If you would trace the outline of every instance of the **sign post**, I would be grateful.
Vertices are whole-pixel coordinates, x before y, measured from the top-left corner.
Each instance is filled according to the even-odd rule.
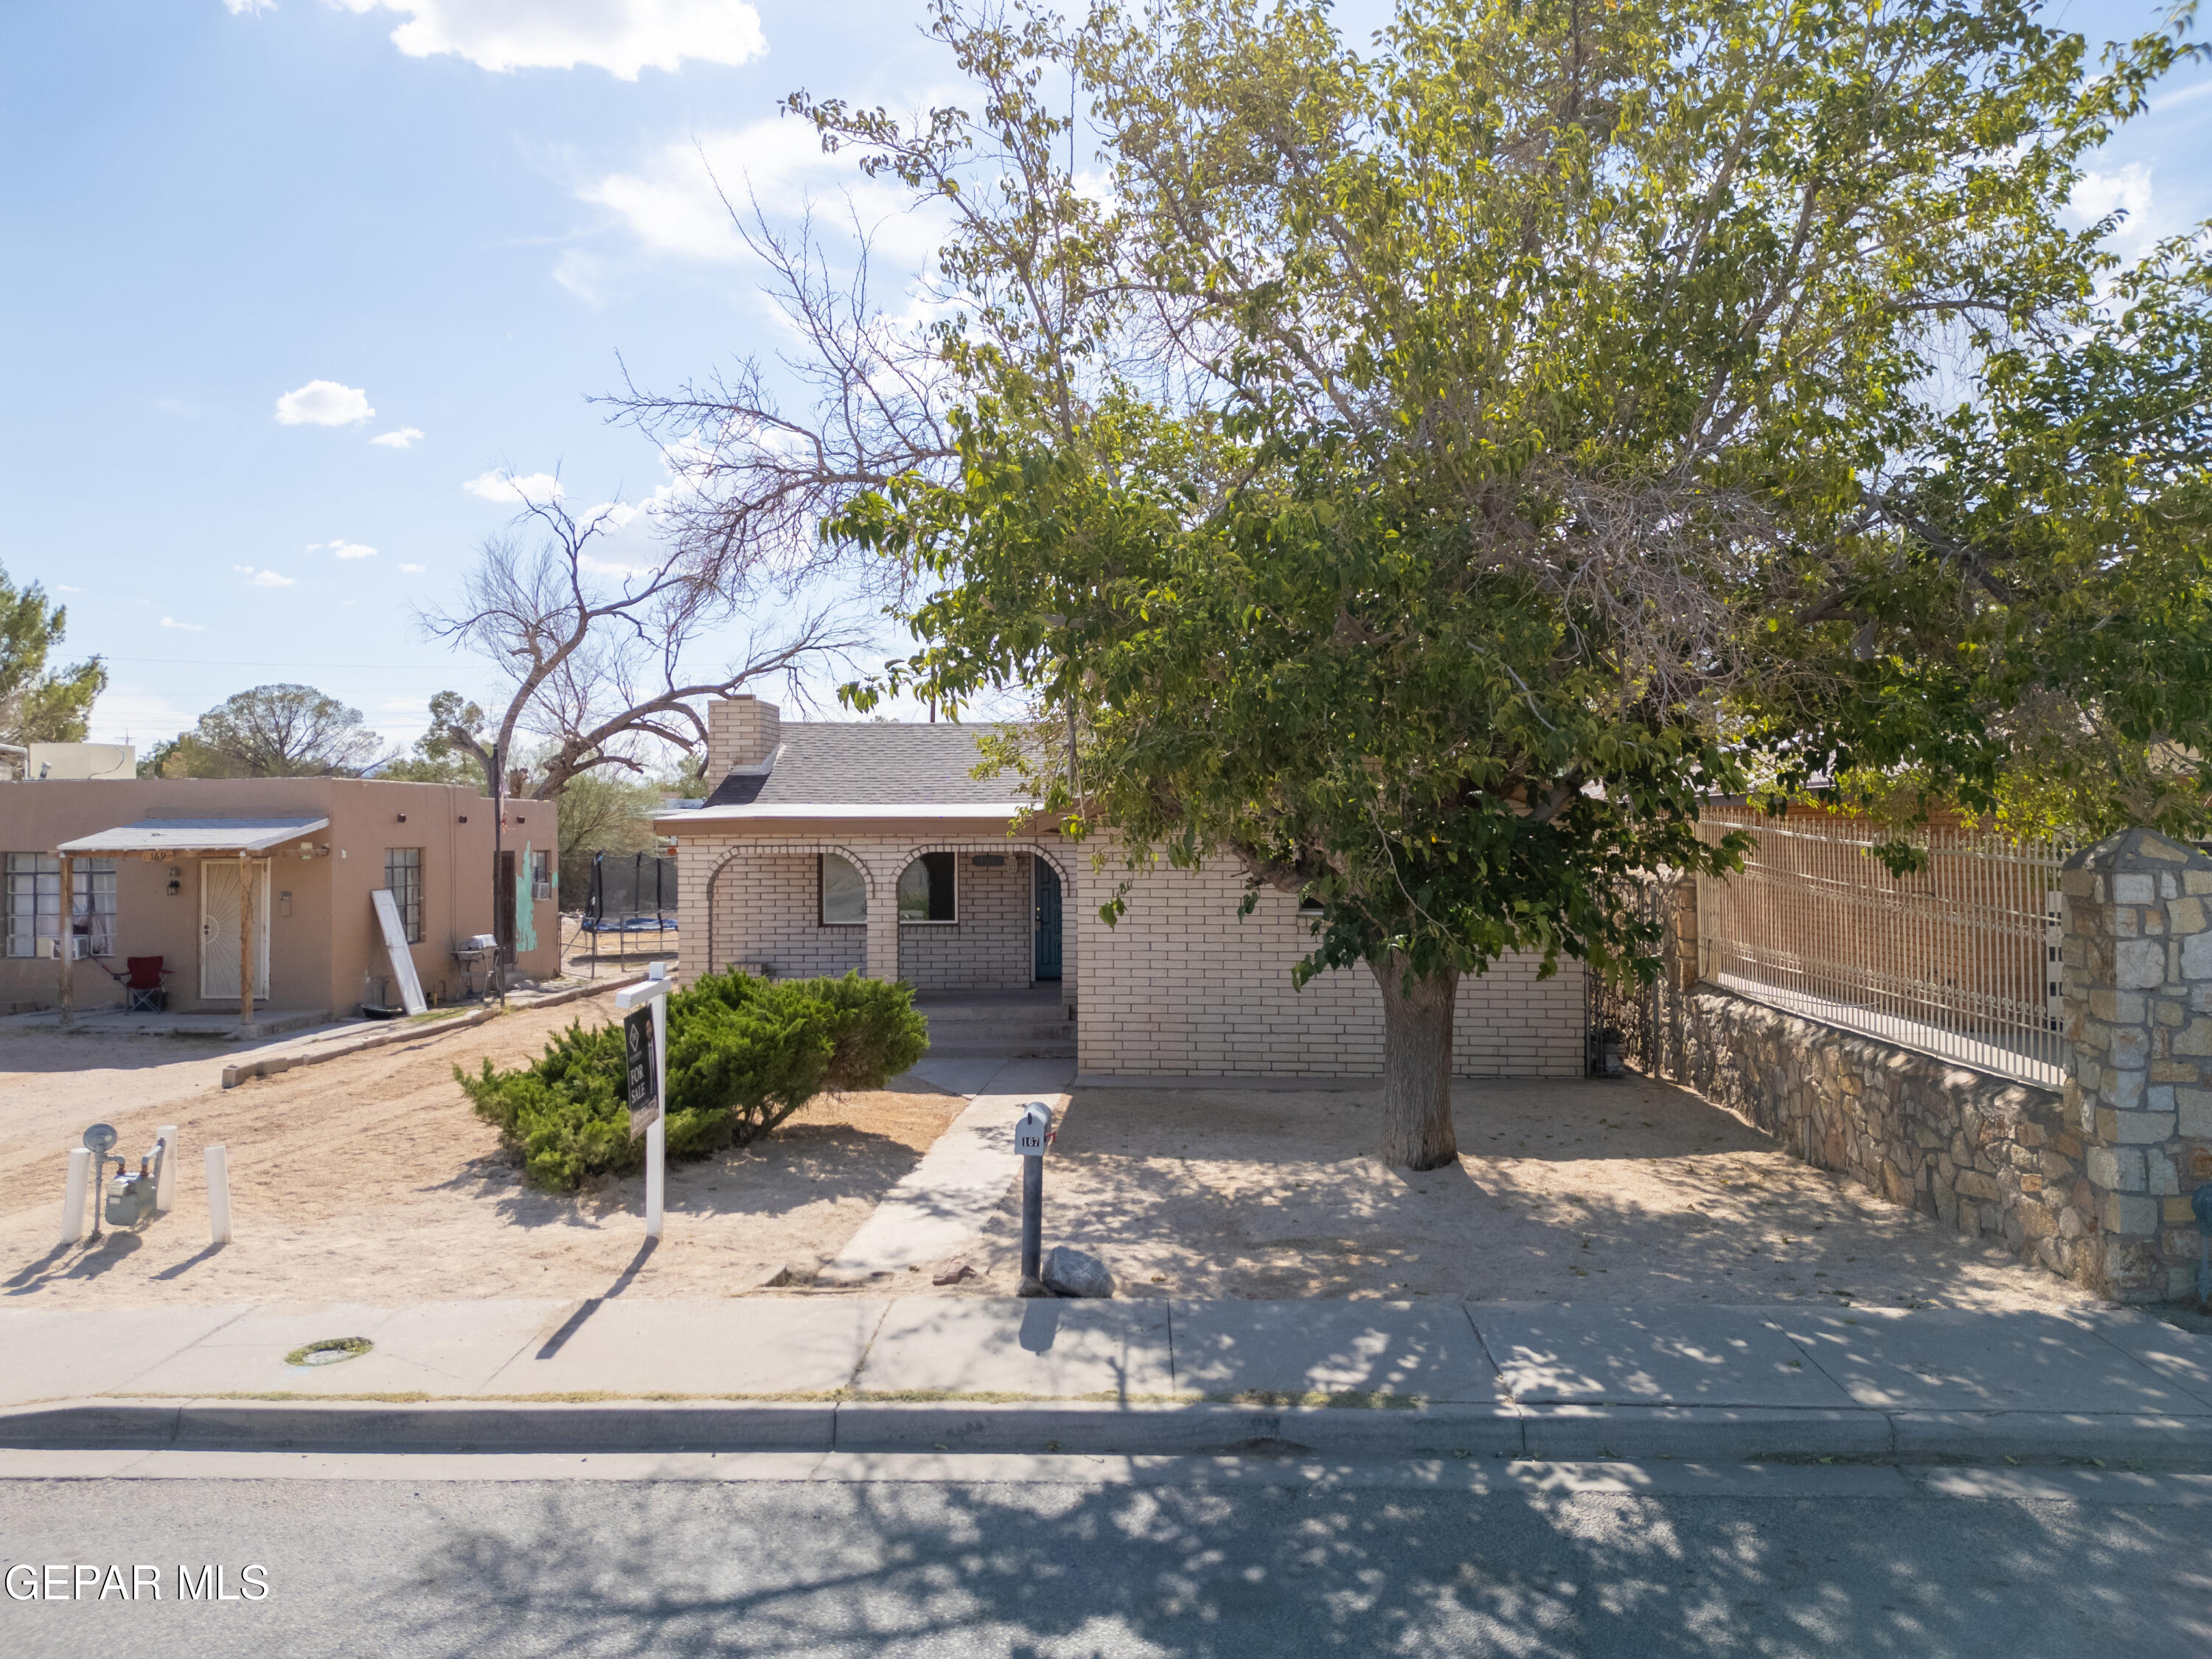
[[[1039,1297],[1053,1295],[1041,1277],[1042,1182],[1043,1162],[1048,1145],[1053,1138],[1051,1108],[1041,1100],[1024,1103],[1016,1126],[1016,1152],[1022,1161],[1022,1179],[1018,1297]]]
[[[624,1048],[631,1135],[645,1134],[647,1144],[646,1232],[650,1240],[662,1237],[665,1199],[666,1003],[673,982],[666,977],[666,963],[653,963],[647,981],[619,990],[617,1007],[624,1012]]]

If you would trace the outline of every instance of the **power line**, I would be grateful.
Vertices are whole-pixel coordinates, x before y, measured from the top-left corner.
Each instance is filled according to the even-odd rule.
[[[353,664],[313,661],[262,660],[234,659],[169,659],[98,653],[105,660],[117,662],[135,662],[179,665],[195,665],[224,667],[285,667],[354,671],[413,672],[428,670],[426,664]]]

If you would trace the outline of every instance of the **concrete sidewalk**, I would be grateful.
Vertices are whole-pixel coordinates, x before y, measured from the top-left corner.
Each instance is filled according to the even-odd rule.
[[[814,1279],[820,1285],[858,1285],[881,1276],[937,1263],[973,1244],[987,1219],[1007,1198],[1019,1178],[1019,1162],[1012,1146],[1015,1124],[1027,1102],[1042,1098],[1063,1121],[1074,1064],[1063,1059],[927,1058],[906,1077],[969,1097],[970,1103],[934,1141],[915,1168],[892,1187],[836,1258],[822,1265]]]
[[[0,1311],[0,1445],[401,1449],[955,1450],[1159,1455],[1255,1448],[1328,1453],[1607,1458],[2082,1460],[2212,1468],[2212,1343],[2132,1312],[1846,1311],[1741,1306],[1630,1312],[1613,1307],[1486,1303],[1087,1301],[799,1296],[697,1302],[631,1300],[181,1308],[124,1313]],[[325,1367],[288,1365],[287,1352],[322,1338],[367,1337],[371,1352]]]

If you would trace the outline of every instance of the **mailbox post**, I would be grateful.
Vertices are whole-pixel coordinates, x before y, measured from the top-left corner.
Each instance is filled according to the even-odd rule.
[[[1051,1108],[1042,1101],[1025,1103],[1016,1125],[1016,1150],[1022,1161],[1022,1207],[1018,1296],[1030,1298],[1052,1295],[1041,1277],[1042,1182],[1043,1157],[1053,1133]]]
[[[647,1141],[646,1232],[650,1240],[662,1237],[665,1199],[666,1000],[674,982],[666,977],[666,963],[652,964],[648,981],[617,992],[617,1008],[625,1012],[625,1047],[632,1136],[643,1133]]]

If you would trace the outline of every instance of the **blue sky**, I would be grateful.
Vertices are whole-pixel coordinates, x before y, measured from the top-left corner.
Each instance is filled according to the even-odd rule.
[[[836,5],[689,0],[20,0],[0,14],[0,565],[67,602],[70,659],[100,652],[112,670],[93,736],[149,745],[234,691],[272,679],[302,679],[343,697],[396,741],[416,735],[430,692],[480,690],[472,665],[418,635],[410,608],[448,594],[476,542],[508,520],[513,506],[467,486],[497,469],[561,474],[572,499],[647,498],[664,477],[652,446],[585,402],[617,385],[618,351],[642,385],[664,387],[779,343],[750,270],[708,191],[702,149],[720,176],[744,175],[771,206],[834,198],[850,175],[774,108],[794,88],[908,110],[949,87],[949,64],[920,36],[917,0],[842,0]],[[2130,241],[2212,216],[2212,74],[2181,76],[2100,160],[2092,194],[2135,212]],[[2052,9],[2095,40],[2142,30],[2161,8],[2115,1]],[[918,258],[926,228],[892,219],[886,251]]]

